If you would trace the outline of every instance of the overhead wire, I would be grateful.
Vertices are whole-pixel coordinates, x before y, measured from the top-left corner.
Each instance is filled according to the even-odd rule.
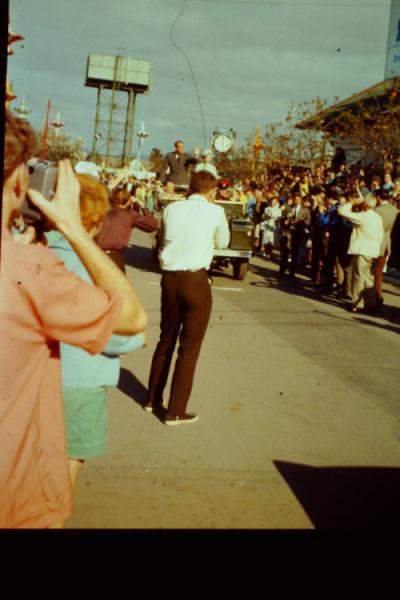
[[[329,2],[325,3],[319,2],[309,2],[283,1],[275,0],[277,1],[265,0],[189,0],[193,2],[218,4],[241,5],[262,5],[278,7],[281,6],[300,7],[304,6],[315,7],[329,7],[334,8],[338,7],[345,8],[343,7],[358,8],[390,8],[389,4],[385,5],[381,3],[368,4],[356,3],[343,3]]]
[[[389,5],[378,4],[344,3],[333,3],[329,2],[325,3],[317,2],[305,2],[270,0],[188,0],[193,2],[213,4],[244,5],[261,5],[275,7],[319,7],[323,8],[328,7],[355,8],[389,8]],[[193,67],[190,58],[180,46],[176,42],[173,35],[173,32],[177,24],[183,15],[185,11],[187,0],[183,0],[181,9],[171,26],[169,33],[170,41],[178,51],[182,53],[188,65],[192,78],[193,83],[198,101],[202,123],[204,139],[204,144],[207,145],[207,137],[205,119],[200,93]]]
[[[201,99],[199,90],[197,82],[190,58],[188,56],[184,51],[175,41],[173,35],[173,31],[184,12],[186,7],[186,1],[188,0],[183,0],[182,8],[171,26],[169,33],[170,40],[177,50],[181,52],[185,58],[189,67],[192,77],[193,82],[199,105],[202,122],[203,131],[204,139],[204,146],[207,146],[207,135],[206,130],[205,119]]]

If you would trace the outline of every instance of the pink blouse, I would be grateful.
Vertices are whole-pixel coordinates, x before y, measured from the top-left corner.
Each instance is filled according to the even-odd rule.
[[[63,264],[51,250],[39,245],[25,245],[14,241],[8,231],[3,231],[0,282],[0,528],[44,528],[69,515],[72,507],[64,424],[59,355],[59,341],[78,346],[93,354],[100,352],[105,346],[119,318],[122,305],[121,299],[111,291],[105,291],[88,284],[66,270]]]

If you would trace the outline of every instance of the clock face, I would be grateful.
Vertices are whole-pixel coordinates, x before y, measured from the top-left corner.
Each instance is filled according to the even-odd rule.
[[[219,152],[228,152],[232,145],[232,141],[228,136],[224,135],[220,135],[218,136],[217,136],[214,142],[215,149]]]

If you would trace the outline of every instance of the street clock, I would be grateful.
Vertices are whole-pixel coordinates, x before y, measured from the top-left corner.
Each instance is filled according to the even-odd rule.
[[[236,136],[235,130],[231,129],[229,130],[220,128],[216,128],[213,132],[212,137],[212,144],[217,152],[221,153],[225,153],[229,151],[232,147]]]

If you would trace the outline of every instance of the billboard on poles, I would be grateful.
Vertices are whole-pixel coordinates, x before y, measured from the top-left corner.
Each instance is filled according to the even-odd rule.
[[[386,59],[385,72],[385,79],[389,79],[400,75],[400,0],[392,0],[390,17],[388,38]]]

